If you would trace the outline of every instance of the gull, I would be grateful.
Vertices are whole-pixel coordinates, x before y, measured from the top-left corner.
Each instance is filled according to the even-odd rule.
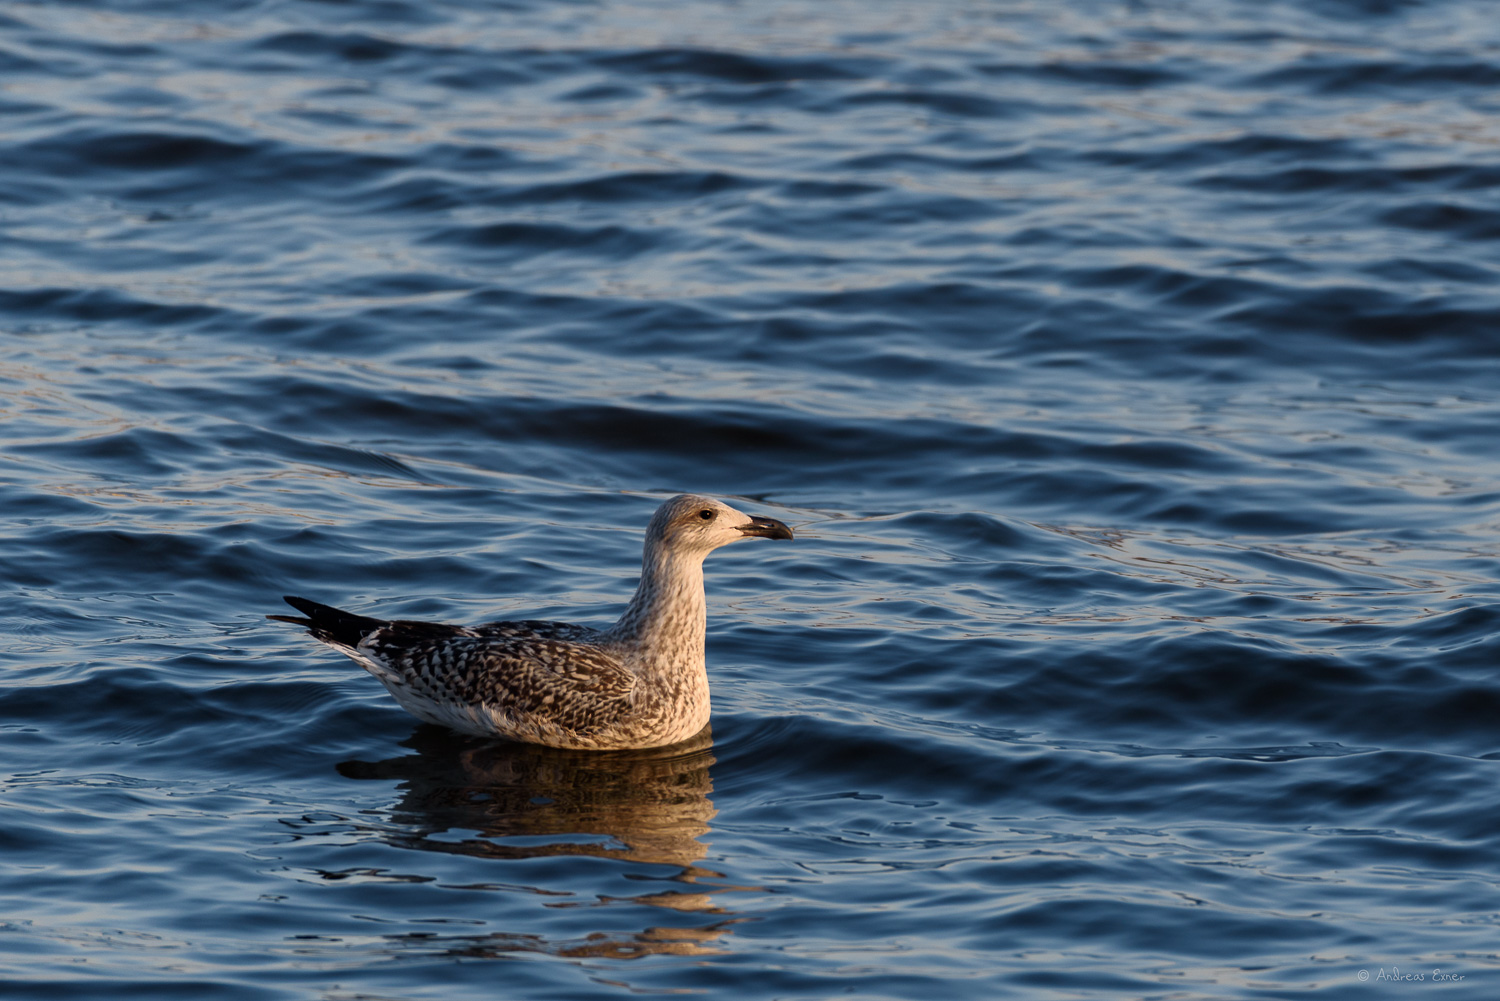
[[[272,615],[267,617],[305,627],[312,636],[354,660],[382,682],[404,709],[421,719],[468,734],[567,748],[606,750],[664,746],[691,738],[709,722],[710,702],[704,651],[706,612],[702,565],[709,552],[745,537],[793,539],[792,530],[776,519],[749,516],[720,501],[687,493],[668,500],[657,509],[646,530],[641,577],[634,596],[616,623],[602,630],[567,623],[527,620],[464,626],[366,617],[291,595],[283,599],[307,617]]]

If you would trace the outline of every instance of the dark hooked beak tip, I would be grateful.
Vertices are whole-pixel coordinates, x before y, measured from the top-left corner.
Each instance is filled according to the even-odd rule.
[[[763,537],[773,539],[791,540],[794,536],[792,530],[782,522],[774,519],[761,517],[752,517],[750,523],[739,527],[743,535]]]

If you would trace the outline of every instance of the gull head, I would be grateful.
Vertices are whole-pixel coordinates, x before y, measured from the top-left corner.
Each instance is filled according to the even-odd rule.
[[[793,539],[793,533],[785,524],[775,519],[749,516],[720,501],[701,495],[685,494],[669,499],[657,509],[647,529],[647,542],[664,545],[673,552],[697,554],[701,557],[722,546],[750,536],[778,539]]]

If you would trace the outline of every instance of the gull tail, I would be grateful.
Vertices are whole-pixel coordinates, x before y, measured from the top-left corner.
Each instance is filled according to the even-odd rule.
[[[354,648],[368,634],[386,625],[386,620],[362,616],[295,596],[284,596],[283,600],[305,614],[306,618],[294,616],[268,615],[268,619],[286,622],[305,627],[314,638],[327,643]]]

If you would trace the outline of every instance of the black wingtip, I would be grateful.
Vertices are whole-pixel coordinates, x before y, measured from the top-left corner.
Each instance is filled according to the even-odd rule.
[[[351,613],[296,596],[283,596],[284,601],[305,614],[306,618],[268,614],[267,619],[286,622],[307,628],[316,639],[351,647],[357,645],[367,634],[386,625],[386,621]]]
[[[297,596],[283,595],[282,600],[305,614],[311,616],[318,610],[336,611],[338,610]]]

